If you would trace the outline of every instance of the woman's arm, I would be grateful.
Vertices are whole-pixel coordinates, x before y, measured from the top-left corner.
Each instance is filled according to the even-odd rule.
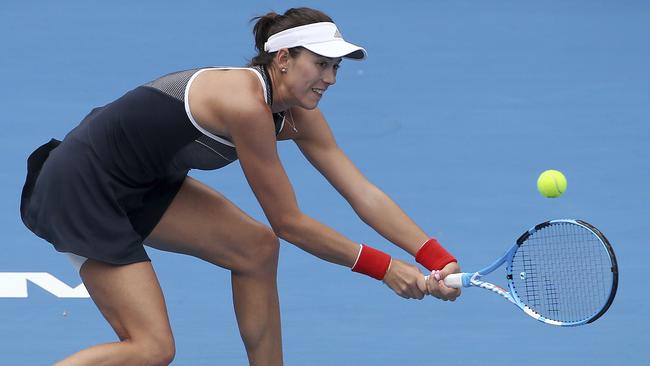
[[[460,269],[454,258],[450,255],[434,240],[430,240],[424,231],[389,197],[366,178],[354,165],[338,146],[325,119],[319,110],[307,110],[294,108],[290,116],[295,118],[295,123],[300,133],[294,140],[308,160],[314,165],[349,203],[362,220],[384,237],[417,258],[420,263],[431,269],[442,269],[441,273],[430,277],[427,286],[428,293],[443,299],[453,299],[459,295],[461,291],[443,286],[441,281],[448,274],[458,272]]]
[[[294,140],[305,156],[314,166],[350,204],[355,211],[363,221],[388,240],[397,245],[412,255],[416,253],[429,237],[397,204],[380,189],[369,181],[355,166],[338,146],[322,114],[317,110],[309,111],[295,108],[292,113],[299,122],[300,136]],[[310,123],[305,122],[308,118]]]
[[[339,233],[304,214],[298,207],[294,191],[277,154],[274,125],[269,111],[261,109],[246,111],[247,105],[238,106],[238,116],[229,127],[232,139],[236,147],[241,166],[250,185],[273,229],[279,237],[325,260],[350,267],[354,264],[359,250],[359,245],[347,239]]]

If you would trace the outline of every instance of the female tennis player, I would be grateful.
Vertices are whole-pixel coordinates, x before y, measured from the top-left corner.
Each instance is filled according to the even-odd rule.
[[[330,17],[314,9],[297,8],[280,15],[273,13],[258,18],[253,30],[258,54],[247,68],[205,68],[172,73],[133,89],[107,105],[93,109],[61,142],[54,139],[37,149],[28,159],[28,174],[21,201],[21,216],[27,227],[72,259],[96,305],[115,331],[120,341],[89,347],[61,361],[56,365],[168,365],[174,357],[175,347],[162,291],[143,244],[168,251],[191,255],[232,271],[233,304],[250,365],[282,365],[281,329],[276,277],[280,238],[320,258],[382,281],[401,297],[419,299],[428,294],[444,300],[454,300],[460,292],[442,285],[443,277],[460,269],[454,258],[418,227],[388,196],[366,179],[337,145],[318,104],[333,84],[342,58],[364,60],[367,51],[344,40]],[[308,159],[349,202],[361,219],[385,238],[415,256],[433,275],[427,281],[416,266],[399,260],[369,246],[356,243],[301,212],[276,150],[277,140],[293,140]],[[270,224],[270,228],[250,217],[217,191],[186,175],[190,169],[218,169],[237,159]]]

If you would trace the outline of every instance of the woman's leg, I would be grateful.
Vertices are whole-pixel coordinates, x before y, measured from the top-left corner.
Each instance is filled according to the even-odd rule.
[[[174,357],[175,349],[162,291],[150,262],[143,262],[121,266],[111,265],[89,259],[83,264],[80,273],[84,283],[94,302],[116,332],[121,341],[95,346],[81,351],[56,364],[58,366],[161,365],[168,365]]]
[[[188,177],[177,195],[145,243],[158,249],[191,255],[231,270],[234,305],[241,335],[245,345],[251,365],[282,365],[282,352],[280,316],[276,277],[279,248],[279,240],[270,228],[252,219],[222,195],[196,180]]]

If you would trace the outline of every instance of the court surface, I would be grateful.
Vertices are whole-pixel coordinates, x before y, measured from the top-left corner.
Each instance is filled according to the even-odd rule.
[[[454,252],[464,270],[476,270],[498,256],[528,227],[551,218],[580,218],[598,226],[613,243],[620,267],[619,293],[609,313],[592,325],[569,329],[550,327],[532,320],[498,297],[480,290],[468,290],[455,304],[428,298],[420,302],[400,299],[381,283],[317,259],[283,242],[279,274],[286,365],[574,365],[650,364],[650,308],[646,264],[650,256],[647,229],[650,218],[650,58],[650,4],[643,1],[416,1],[412,2],[248,1],[231,2],[85,1],[58,2],[5,0],[0,3],[0,91],[1,120],[0,227],[3,233],[0,272],[47,272],[74,288],[80,281],[67,260],[21,224],[18,209],[27,153],[51,137],[61,138],[93,107],[107,103],[132,88],[168,72],[203,66],[244,64],[253,53],[250,17],[303,4],[324,10],[335,19],[347,39],[367,47],[369,59],[363,62],[344,61],[336,84],[320,102],[341,146],[372,181],[397,201],[414,220]],[[165,292],[177,343],[176,365],[246,365],[246,359],[233,314],[228,272],[190,258],[149,250]],[[28,298],[0,298],[0,365],[47,365],[83,347],[116,339],[90,300],[60,298],[30,283]],[[303,210],[354,240],[374,245],[401,259],[411,259],[366,227],[348,206],[306,162],[292,142],[282,142],[279,149]],[[191,173],[220,191],[254,217],[266,222],[236,163],[220,171]],[[570,185],[560,199],[543,199],[536,190],[535,181],[541,171],[552,168],[565,172]]]

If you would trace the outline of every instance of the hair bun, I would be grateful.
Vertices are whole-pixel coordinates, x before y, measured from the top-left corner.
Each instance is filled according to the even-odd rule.
[[[256,22],[253,28],[253,32],[255,40],[255,45],[256,49],[260,52],[264,52],[264,43],[268,40],[270,29],[280,15],[274,12],[270,12],[264,15],[256,17],[250,20]]]

